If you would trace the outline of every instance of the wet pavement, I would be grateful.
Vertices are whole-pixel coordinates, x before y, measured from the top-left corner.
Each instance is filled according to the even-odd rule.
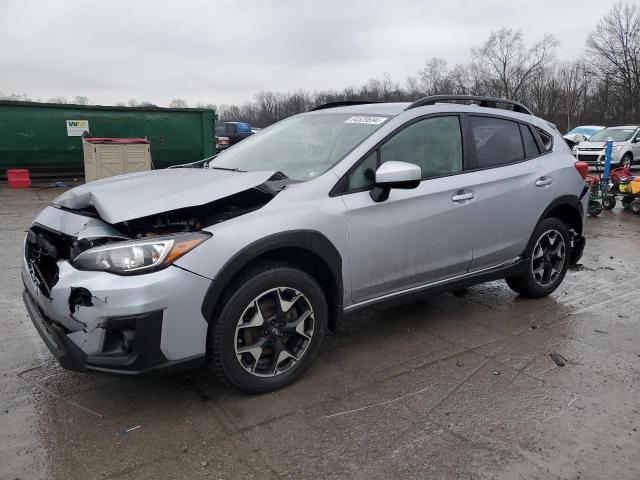
[[[403,479],[407,478],[550,479],[639,479],[640,471],[640,218],[618,208],[588,221],[584,267],[569,272],[561,288],[549,298],[534,301],[516,297],[502,281],[479,285],[461,297],[445,294],[405,306],[350,319],[338,333],[328,336],[314,365],[296,384],[270,394],[249,397],[217,383],[206,369],[166,378],[135,379],[73,373],[61,369],[41,341],[22,307],[19,262],[22,240],[29,222],[60,190],[50,189],[12,190],[0,185],[0,269],[0,479],[24,479],[293,478]],[[567,360],[561,368],[550,357],[553,352]]]

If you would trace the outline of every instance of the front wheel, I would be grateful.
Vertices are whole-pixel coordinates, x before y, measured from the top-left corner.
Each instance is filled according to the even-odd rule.
[[[274,390],[293,382],[309,367],[316,355],[326,330],[328,314],[327,301],[321,288],[311,276],[298,268],[284,264],[269,264],[252,269],[232,284],[221,301],[224,306],[212,321],[208,334],[208,347],[212,360],[214,372],[219,379],[247,393],[260,393]]]
[[[640,215],[640,199],[634,199],[630,204],[630,208],[633,213],[637,215]]]
[[[570,236],[567,228],[563,222],[556,218],[549,218],[542,221],[536,228],[524,254],[527,266],[522,274],[517,277],[506,278],[507,283],[512,290],[524,296],[532,298],[539,298],[551,294],[561,283],[566,273],[571,252]]]

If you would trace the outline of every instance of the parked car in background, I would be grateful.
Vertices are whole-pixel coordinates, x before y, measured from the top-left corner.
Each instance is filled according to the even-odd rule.
[[[531,299],[549,295],[561,284],[569,266],[580,259],[585,242],[583,232],[587,203],[586,170],[574,157],[558,132],[519,103],[503,99],[457,96],[432,96],[410,103],[335,102],[277,123],[221,155],[188,167],[134,173],[90,183],[65,192],[39,214],[28,230],[22,264],[25,303],[38,333],[63,366],[73,370],[136,374],[185,368],[208,361],[216,377],[248,393],[265,392],[291,383],[310,366],[327,331],[336,329],[345,315],[410,299],[420,294],[452,290],[491,280],[504,279],[512,290]]]
[[[578,143],[581,141],[585,141],[589,139],[592,135],[607,127],[603,126],[587,125],[585,126],[579,126],[574,128],[565,134],[564,138],[573,142]]]
[[[581,142],[577,145],[573,147],[572,151],[578,160],[591,164],[595,164],[599,160],[604,161],[605,148],[607,139],[611,138],[613,142],[612,165],[615,167],[629,167],[635,163],[640,159],[640,128],[636,125],[630,125],[626,126],[619,126],[606,128],[597,132],[590,137],[588,141]]]
[[[242,122],[218,122],[215,127],[216,141],[216,150],[219,152],[231,146],[252,135],[254,131],[248,123]]]

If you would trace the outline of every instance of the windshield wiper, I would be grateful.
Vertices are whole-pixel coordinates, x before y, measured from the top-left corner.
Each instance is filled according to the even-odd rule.
[[[247,171],[235,168],[218,167],[212,166],[207,167],[211,169],[221,170],[230,171],[234,172],[247,173]]]

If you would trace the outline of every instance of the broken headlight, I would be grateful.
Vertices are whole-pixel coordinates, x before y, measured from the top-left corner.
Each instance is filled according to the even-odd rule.
[[[75,267],[81,270],[102,271],[119,274],[128,274],[143,273],[170,265],[176,260],[209,238],[210,234],[200,232],[196,233],[183,234],[142,240],[126,241],[111,244],[92,248],[83,252],[74,259],[72,263]]]

